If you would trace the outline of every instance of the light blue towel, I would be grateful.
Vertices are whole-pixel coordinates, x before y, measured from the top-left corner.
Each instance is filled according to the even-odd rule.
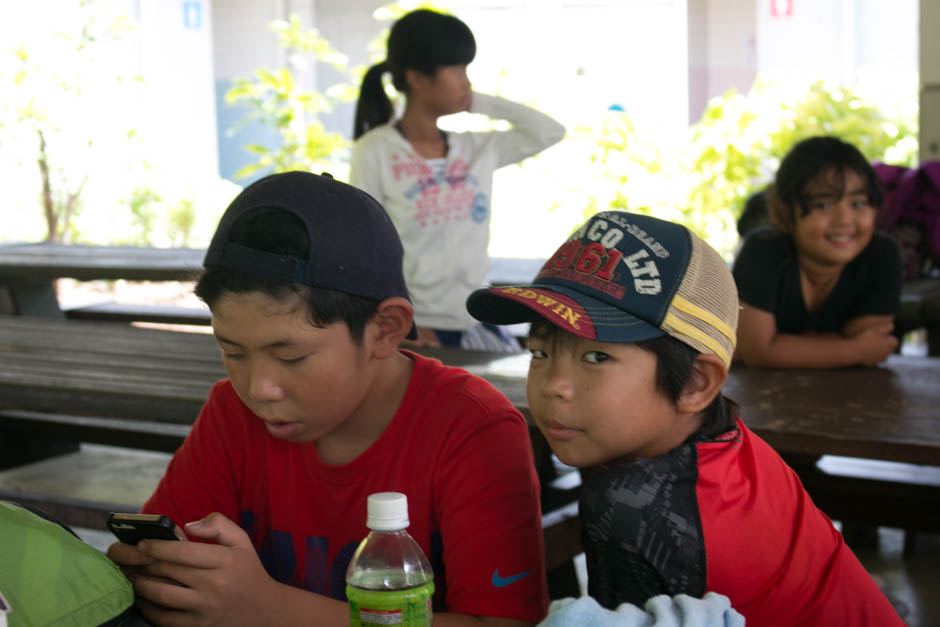
[[[741,627],[745,626],[745,618],[733,609],[728,597],[709,591],[702,599],[681,594],[671,598],[666,595],[660,595],[650,598],[645,604],[644,610],[627,603],[622,604],[615,611],[602,608],[592,597],[568,598],[552,601],[548,615],[538,627]]]

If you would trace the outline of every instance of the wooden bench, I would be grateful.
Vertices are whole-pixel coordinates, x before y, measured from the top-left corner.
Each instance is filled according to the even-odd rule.
[[[58,301],[54,283],[58,278],[72,278],[80,281],[103,280],[148,281],[194,281],[201,271],[206,250],[185,248],[157,248],[142,246],[63,245],[47,243],[0,244],[0,312],[56,318],[70,317],[74,319],[129,322],[138,321],[172,324],[208,324],[207,312],[169,306],[152,306],[144,304],[105,303],[66,309]],[[545,259],[490,258],[488,282],[495,285],[516,284],[532,281]]]
[[[207,326],[211,325],[211,314],[207,308],[106,302],[63,309],[65,317],[71,320],[82,320],[104,322],[134,323],[138,322],[168,325],[184,325]],[[529,327],[528,322],[504,326],[506,332],[517,340],[521,346],[525,346]]]
[[[97,444],[141,450],[171,453],[178,448],[190,429],[189,425],[134,419],[108,418],[97,416],[85,416],[11,409],[0,410],[0,432],[17,439],[21,437],[41,438],[45,440]],[[78,448],[72,446],[69,453]]]
[[[20,317],[0,317],[0,426],[9,425],[8,434],[49,441],[67,436],[89,441],[147,448],[164,426],[188,426],[196,416],[213,382],[224,375],[213,338],[208,334],[171,332],[102,323],[39,320]],[[732,368],[724,391],[741,406],[741,414],[749,427],[782,454],[842,455],[926,465],[940,465],[940,360],[892,356],[886,367],[819,372]],[[440,349],[420,351],[483,376],[500,390],[530,419],[525,396],[525,355],[507,356]],[[578,487],[568,492],[552,483],[569,472],[558,472],[544,439],[533,429],[532,442],[543,490],[543,512],[548,513],[575,501]],[[906,510],[908,518],[896,523],[902,528],[929,531],[914,507]],[[841,514],[829,509],[823,493],[809,483],[824,511],[837,520]],[[860,488],[855,498],[869,504]],[[908,497],[915,506],[924,496]],[[134,421],[124,426],[113,419]],[[852,491],[835,492],[848,498]],[[866,478],[878,482],[878,474]],[[38,412],[34,417],[21,412]]]
[[[26,465],[0,471],[0,499],[13,501],[40,509],[66,524],[73,526],[105,530],[108,513],[116,511],[138,511],[157,485],[171,457],[170,453],[149,452],[86,444],[75,452]]]
[[[815,504],[831,518],[840,521],[845,525],[882,526],[904,529],[904,555],[909,557],[915,554],[917,532],[940,533],[940,466],[928,466],[841,456],[823,456],[811,467],[795,466],[800,478]]]
[[[105,322],[120,322],[124,323],[143,322],[184,325],[197,325],[206,326],[211,324],[211,316],[208,308],[203,308],[161,305],[133,304],[110,302],[104,302],[91,305],[67,308],[64,311],[66,318],[77,320],[89,320]]]
[[[934,277],[910,280],[903,283],[902,288],[901,308],[896,319],[896,333],[901,337],[906,333],[915,329],[924,328],[927,334],[927,354],[931,356],[940,356],[940,278]]]
[[[3,409],[0,413],[0,431],[14,434],[25,432],[45,437],[74,438],[99,445],[84,444],[61,455],[0,471],[0,499],[17,501],[43,510],[66,524],[104,530],[108,514],[113,511],[137,511],[156,486],[170,458],[189,430],[189,426],[136,420],[61,415]],[[580,492],[580,474],[575,471],[541,466],[538,470],[542,485],[543,537],[551,598],[579,595],[579,584],[572,560],[581,553],[577,498]],[[545,442],[532,431],[534,449],[541,449]]]

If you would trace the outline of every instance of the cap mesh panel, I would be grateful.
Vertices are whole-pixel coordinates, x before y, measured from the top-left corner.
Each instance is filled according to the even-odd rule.
[[[736,340],[735,335],[738,317],[738,303],[737,290],[732,275],[725,262],[718,253],[696,235],[691,234],[692,250],[688,268],[678,289],[662,326],[664,331],[703,353],[716,355],[730,366]],[[703,314],[696,309],[703,310],[708,314]],[[713,315],[717,322],[710,319]]]

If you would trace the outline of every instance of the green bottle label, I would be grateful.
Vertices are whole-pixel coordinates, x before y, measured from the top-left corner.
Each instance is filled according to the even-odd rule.
[[[347,585],[346,594],[349,602],[351,627],[366,627],[374,625],[399,625],[403,627],[430,627],[432,623],[432,599],[434,591],[433,581],[421,586],[400,590],[368,590]]]

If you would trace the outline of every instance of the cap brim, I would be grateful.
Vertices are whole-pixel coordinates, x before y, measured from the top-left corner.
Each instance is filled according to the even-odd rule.
[[[485,288],[474,291],[469,297],[466,305],[469,313],[476,319],[493,324],[512,324],[532,321],[538,316],[566,331],[585,338],[608,342],[635,342],[662,336],[665,332],[653,325],[635,316],[594,298],[561,286],[527,285]]]

